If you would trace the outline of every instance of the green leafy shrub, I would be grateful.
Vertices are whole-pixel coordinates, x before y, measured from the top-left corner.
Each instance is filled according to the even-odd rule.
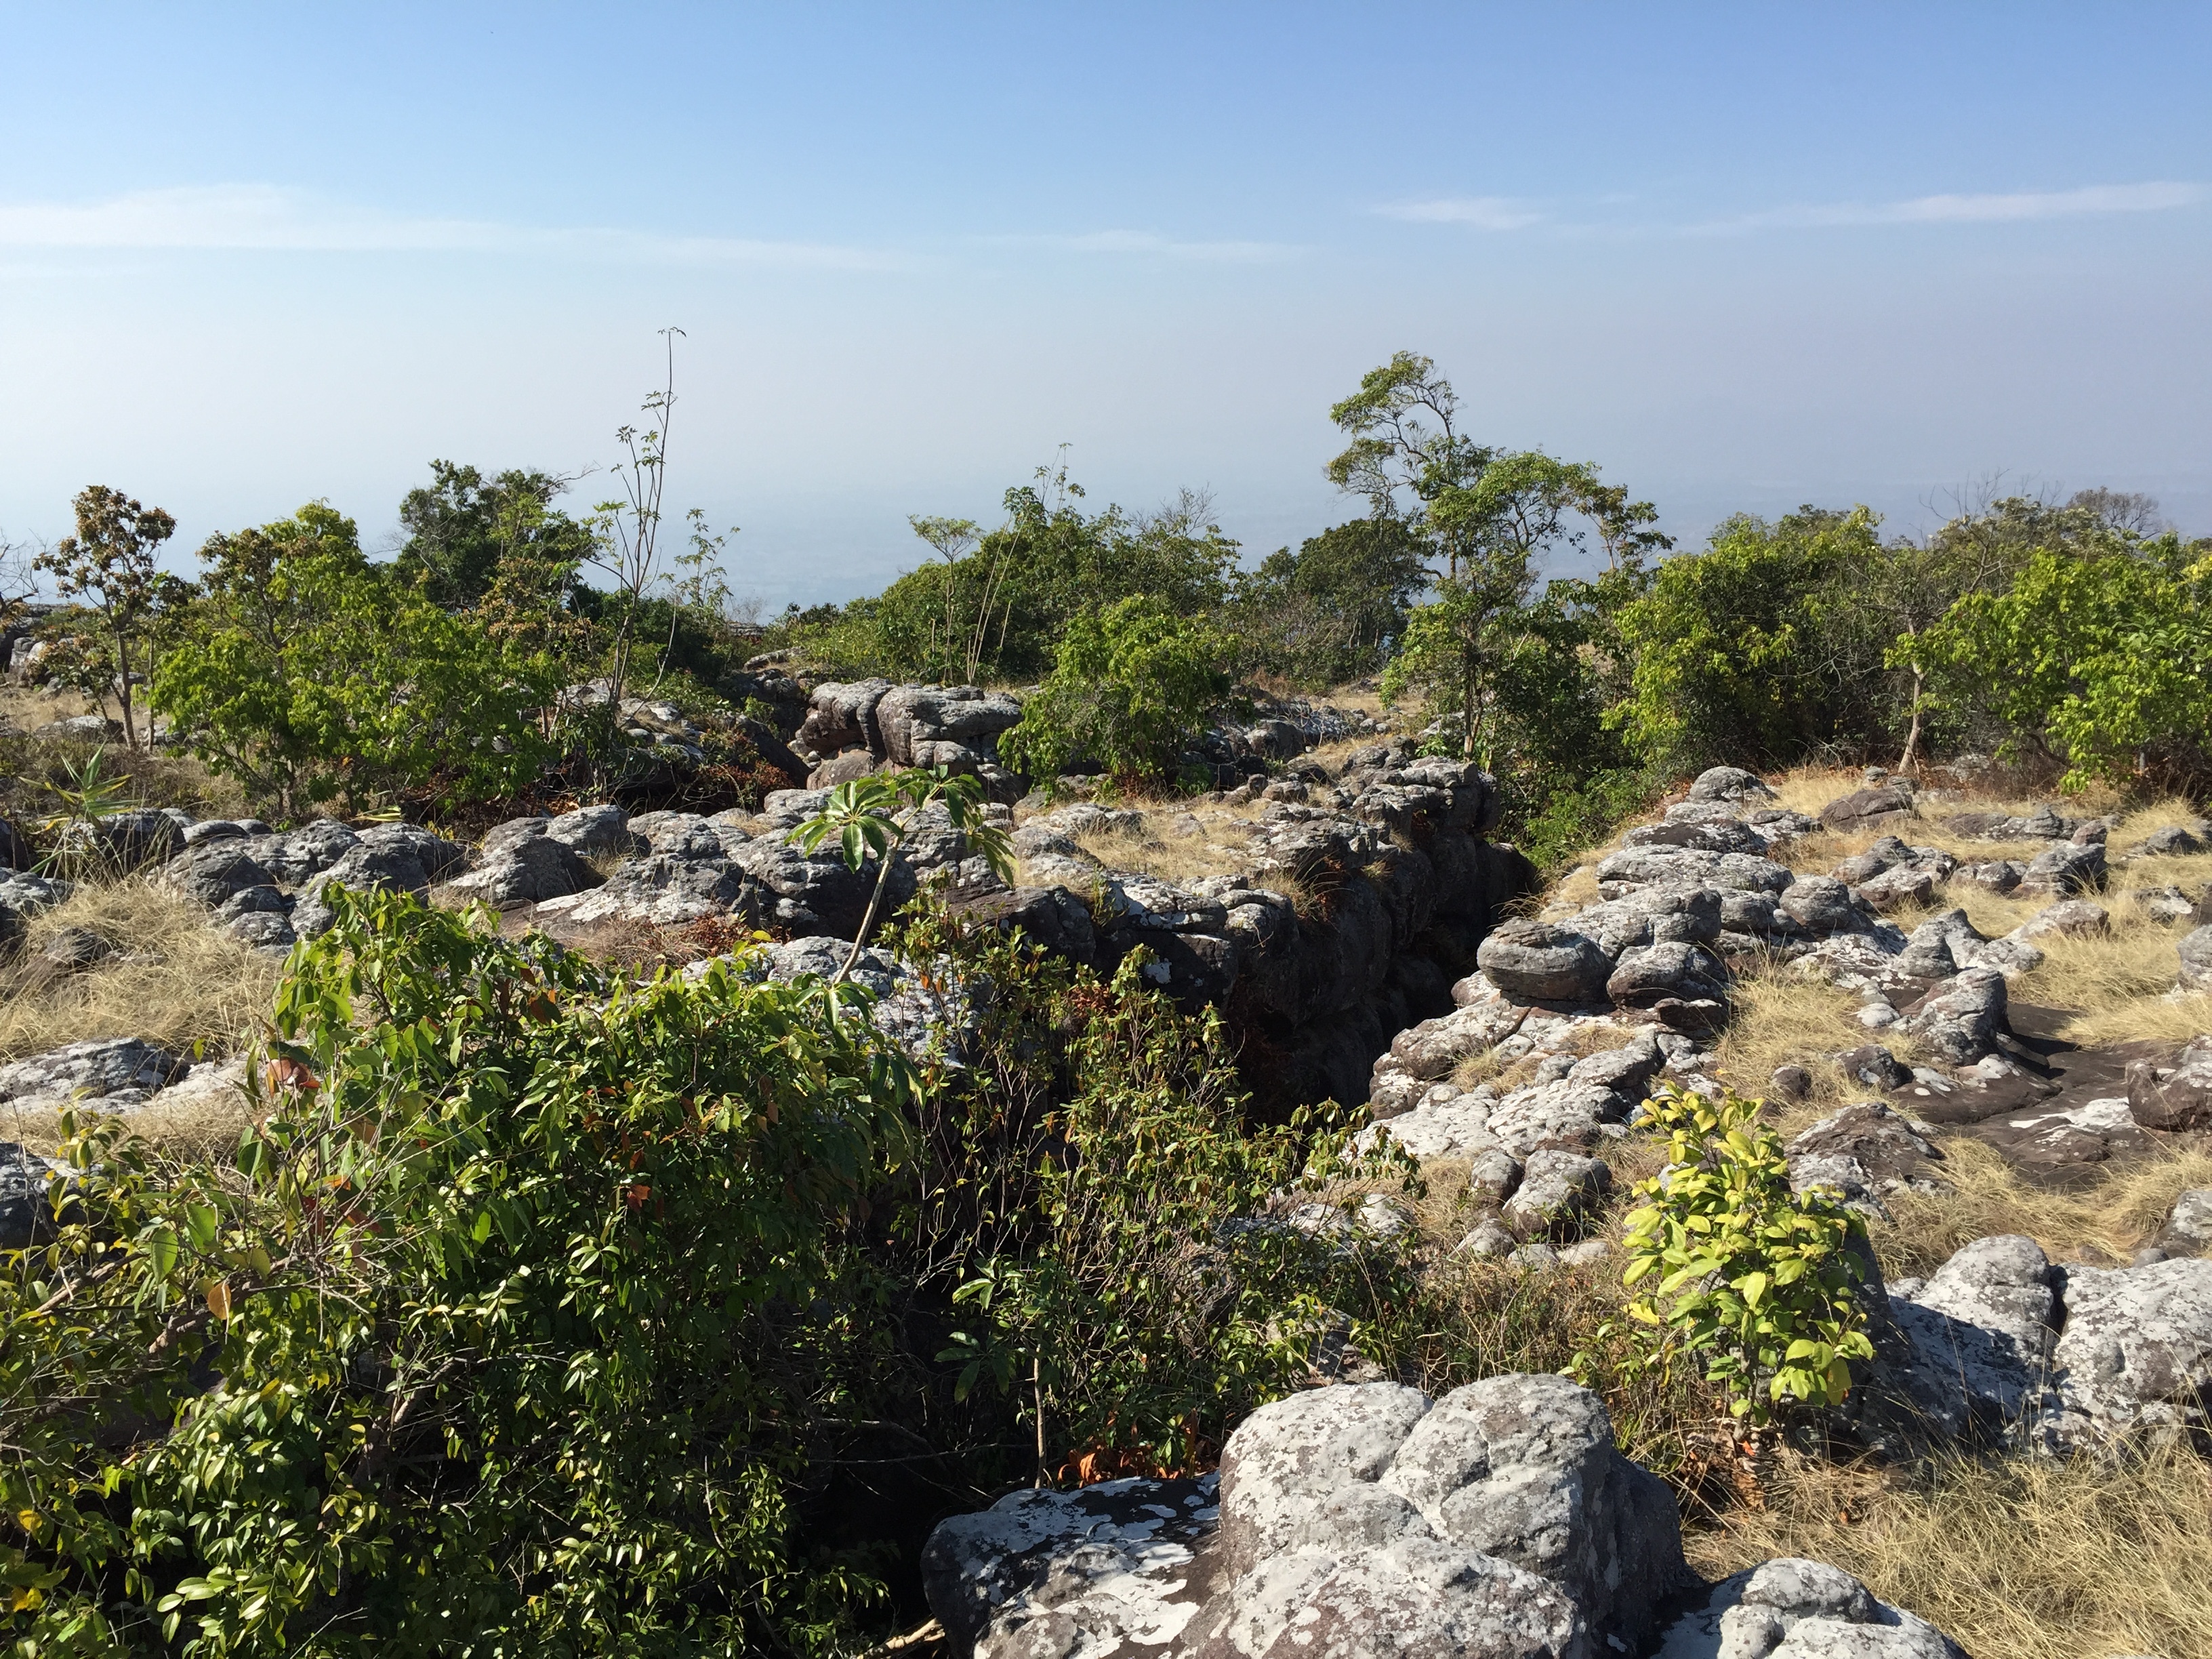
[[[176,641],[155,674],[151,697],[210,770],[237,779],[256,805],[288,817],[337,799],[356,807],[403,789],[433,791],[447,802],[507,795],[536,776],[549,751],[538,719],[562,683],[552,658],[506,647],[474,620],[442,611],[422,591],[362,555],[352,520],[313,503],[287,521],[212,538],[199,554],[205,568],[199,592],[174,624]]]
[[[1359,1250],[1290,1224],[1283,1213],[1337,1180],[1404,1183],[1413,1166],[1395,1149],[1355,1156],[1348,1146],[1364,1115],[1327,1105],[1273,1128],[1250,1127],[1218,1012],[1185,1014],[1145,975],[1146,955],[1133,952],[1106,979],[924,907],[899,933],[896,947],[912,960],[959,958],[969,980],[992,988],[965,1064],[923,1092],[911,1209],[897,1225],[917,1281],[950,1301],[943,1359],[962,1395],[996,1395],[1026,1425],[1019,1474],[1041,1463],[1050,1479],[1204,1466],[1243,1414],[1304,1384],[1319,1340],[1338,1316],[1352,1320],[1354,1342],[1368,1340],[1387,1304],[1410,1301],[1413,1278],[1401,1246]]]
[[[2038,549],[2002,592],[1968,594],[1921,636],[1899,640],[1893,654],[1900,663],[1925,663],[1936,678],[1937,706],[1978,705],[1992,711],[2008,729],[2004,748],[2014,757],[2039,752],[2065,761],[2067,787],[2148,777],[2166,787],[2201,787],[2212,763],[2212,558],[2169,536],[2150,543],[2082,551]]]
[[[1174,775],[1181,753],[1231,689],[1235,641],[1206,622],[1176,613],[1156,599],[1140,595],[1079,614],[1067,625],[1051,677],[1025,703],[1021,721],[1001,737],[1000,751],[1009,765],[1036,778],[1051,779],[1078,761],[1090,761],[1117,776],[1156,780]]]
[[[1779,1138],[1757,1121],[1761,1103],[1725,1092],[1715,1100],[1668,1086],[1646,1104],[1655,1126],[1669,1134],[1668,1166],[1634,1190],[1645,1202],[1627,1217],[1626,1285],[1659,1279],[1627,1306],[1630,1316],[1651,1334],[1646,1357],[1665,1364],[1676,1352],[1705,1356],[1705,1376],[1727,1389],[1733,1413],[1764,1425],[1778,1406],[1838,1404],[1850,1389],[1849,1361],[1872,1357],[1853,1243],[1864,1247],[1864,1225],[1836,1197],[1819,1188],[1793,1194]]]
[[[490,927],[389,896],[346,896],[332,932],[298,951],[274,1013],[271,1113],[245,1137],[236,1170],[159,1168],[119,1121],[77,1127],[66,1155],[83,1171],[52,1243],[8,1258],[0,1286],[8,1341],[0,1353],[0,1482],[19,1530],[0,1565],[15,1594],[6,1634],[29,1652],[152,1650],[179,1637],[189,1654],[738,1652],[761,1643],[816,1646],[868,1587],[847,1562],[793,1559],[786,1482],[805,1453],[810,1374],[788,1358],[833,1278],[834,1242],[902,1146],[912,1073],[827,986],[743,983],[729,967],[629,984],[540,939],[504,943]]]

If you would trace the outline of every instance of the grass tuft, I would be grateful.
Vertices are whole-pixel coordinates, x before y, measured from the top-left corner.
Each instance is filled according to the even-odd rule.
[[[0,978],[0,1061],[16,1060],[80,1041],[133,1035],[180,1050],[199,1044],[205,1057],[221,1058],[238,1050],[268,1010],[282,964],[278,959],[252,951],[210,924],[205,910],[149,875],[80,885],[66,902],[33,919],[23,952]],[[55,934],[70,927],[98,934],[117,952],[86,971],[45,980],[33,964],[38,953]]]
[[[2212,1644],[2212,1469],[2184,1448],[2158,1451],[2127,1465],[2086,1458],[1980,1460],[1957,1454],[1905,1473],[1834,1464],[1785,1452],[1764,1486],[1765,1508],[1733,1508],[1685,1533],[1692,1565],[1715,1578],[1781,1555],[1827,1561],[1862,1578],[1879,1597],[1932,1621],[1978,1659],[2091,1659],[2114,1654],[2159,1654],[2169,1659],[2204,1659]]]

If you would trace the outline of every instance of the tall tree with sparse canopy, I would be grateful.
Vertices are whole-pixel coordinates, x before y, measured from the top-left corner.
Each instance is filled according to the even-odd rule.
[[[106,486],[93,485],[80,492],[73,502],[77,532],[35,556],[34,568],[53,575],[60,595],[80,603],[100,621],[106,667],[111,667],[126,743],[134,749],[141,745],[136,720],[133,677],[146,669],[145,628],[174,580],[158,569],[158,550],[175,532],[174,516],[158,507],[149,508]]]

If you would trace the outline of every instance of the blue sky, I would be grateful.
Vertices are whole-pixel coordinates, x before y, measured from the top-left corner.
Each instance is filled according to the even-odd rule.
[[[98,480],[173,509],[180,546],[325,496],[381,542],[431,457],[573,471],[613,459],[612,432],[656,381],[659,327],[681,325],[669,499],[735,526],[732,581],[774,605],[871,592],[919,556],[909,512],[996,518],[999,496],[1063,445],[1092,499],[1146,507],[1193,485],[1255,556],[1352,514],[1320,471],[1339,441],[1325,409],[1396,348],[1429,352],[1457,385],[1477,437],[1597,462],[1693,539],[1729,512],[1868,501],[1906,531],[1936,522],[1950,492],[2000,473],[2036,487],[2147,489],[2187,531],[2212,529],[2212,9],[2196,6],[0,6],[0,529],[17,538],[64,534],[70,495]]]

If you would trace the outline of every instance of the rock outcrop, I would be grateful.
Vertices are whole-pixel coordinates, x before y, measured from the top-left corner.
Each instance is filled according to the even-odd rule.
[[[988,1659],[1048,1654],[1199,1656],[1217,1659],[1395,1654],[1571,1659],[1641,1650],[1656,1634],[1659,1606],[1693,1582],[1683,1562],[1674,1505],[1662,1485],[1616,1451],[1606,1413],[1594,1395],[1559,1376],[1505,1376],[1469,1385],[1438,1400],[1389,1382],[1319,1389],[1261,1407],[1231,1435],[1214,1482],[1119,1481],[1073,1493],[1018,1492],[987,1512],[944,1522],[924,1551],[925,1589],[956,1646]]]

